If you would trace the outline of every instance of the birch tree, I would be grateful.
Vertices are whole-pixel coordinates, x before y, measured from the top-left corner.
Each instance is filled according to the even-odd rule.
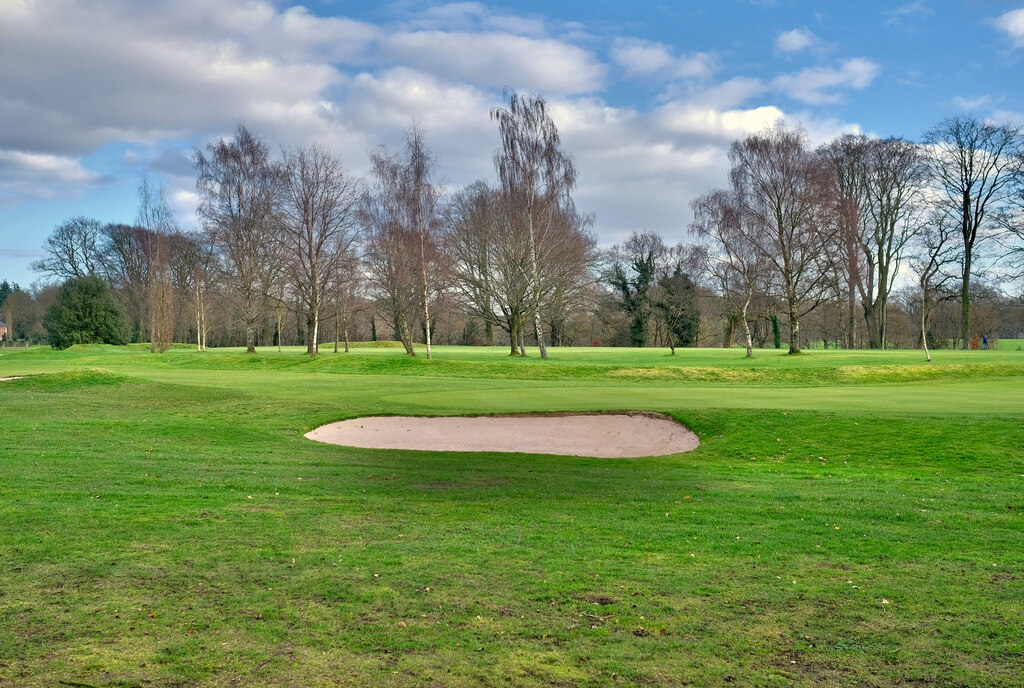
[[[577,173],[571,157],[561,149],[561,142],[558,130],[550,116],[546,102],[542,97],[533,95],[521,96],[511,89],[505,92],[507,106],[491,109],[491,119],[497,121],[502,147],[495,155],[495,165],[503,191],[510,201],[522,208],[521,220],[525,222],[528,253],[527,277],[531,293],[534,330],[542,358],[548,358],[542,328],[542,299],[541,268],[538,247],[538,234],[552,219],[553,210],[575,187]]]
[[[387,311],[409,355],[415,355],[412,345],[410,319],[413,308],[421,308],[428,359],[432,357],[430,304],[432,292],[431,276],[438,271],[437,243],[443,219],[440,205],[441,189],[434,179],[436,163],[425,143],[420,130],[414,126],[405,132],[405,148],[403,154],[391,155],[383,148],[371,155],[374,188],[364,197],[363,216],[372,235],[367,244],[373,283],[387,304]],[[410,298],[410,290],[417,294]]]

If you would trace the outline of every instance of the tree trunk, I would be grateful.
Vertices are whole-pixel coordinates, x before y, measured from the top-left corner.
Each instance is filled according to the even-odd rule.
[[[540,272],[537,256],[536,233],[533,216],[534,200],[531,196],[527,211],[529,230],[528,235],[530,256],[533,297],[534,325],[541,358],[547,359],[547,350],[543,338],[541,312],[541,295]],[[521,346],[524,356],[526,350]]]
[[[420,229],[421,268],[423,292],[424,318],[424,324],[426,351],[427,360],[432,358],[430,318],[429,303],[429,295],[425,254],[425,241],[423,229]]]
[[[485,346],[494,346],[494,331],[493,324],[490,319],[485,319]]]
[[[411,338],[411,333],[406,319],[403,313],[401,317],[395,317],[396,325],[399,330],[399,334],[405,348],[407,354],[412,357],[416,356]]]
[[[789,300],[789,327],[790,331],[789,354],[800,354],[799,337],[799,304],[794,295],[791,294]]]
[[[964,264],[962,276],[961,297],[962,304],[961,315],[962,349],[966,350],[969,349],[970,332],[970,292],[971,250],[966,250],[964,258]]]
[[[254,327],[251,323],[247,323],[246,328],[246,353],[255,353],[255,332]]]
[[[279,309],[277,313],[276,334],[278,350],[280,353],[282,349],[282,326],[283,314]]]
[[[318,309],[314,308],[307,315],[307,330],[311,335],[307,342],[307,353],[311,358],[315,358],[318,352],[319,320],[319,316]]]
[[[748,294],[743,306],[741,317],[744,329],[746,340],[746,358],[752,358],[752,352],[753,344],[747,314],[751,296],[748,291]]]
[[[928,349],[927,338],[927,323],[928,305],[927,284],[926,282],[922,284],[922,297],[921,320],[921,326],[922,346],[925,352],[927,361],[931,362],[930,353]]]

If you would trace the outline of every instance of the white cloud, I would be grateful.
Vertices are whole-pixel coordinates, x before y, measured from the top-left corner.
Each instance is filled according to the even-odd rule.
[[[700,79],[710,77],[716,69],[715,61],[709,53],[701,52],[677,56],[664,44],[632,38],[616,38],[613,43],[611,49],[612,60],[623,68],[627,77],[652,77],[670,80],[677,79]]]
[[[592,53],[579,47],[550,38],[532,38],[499,33],[444,32],[433,30],[393,34],[383,41],[382,49],[388,57],[401,64],[412,65],[446,78],[468,81],[477,85],[499,89],[505,86],[553,94],[569,94],[593,92],[602,88],[605,76],[605,68]]]
[[[533,37],[544,37],[547,33],[547,23],[542,17],[501,14],[478,2],[457,2],[436,6],[411,14],[404,22],[409,28],[420,30],[470,31],[493,31]]]
[[[965,97],[957,96],[952,99],[953,104],[958,108],[966,110],[972,110],[980,108],[990,104],[994,101],[991,96],[985,95],[974,97]]]
[[[919,20],[932,14],[933,10],[925,3],[920,1],[917,1],[895,7],[884,14],[885,18],[885,24],[891,26],[900,26],[906,28],[915,28],[910,22]]]
[[[777,52],[790,54],[800,52],[815,46],[819,43],[818,37],[805,28],[797,28],[780,33],[777,37],[775,43],[775,48]]]
[[[1011,40],[1016,47],[1024,47],[1024,8],[1007,12],[994,20],[994,24],[996,28],[1006,34]]]
[[[79,192],[85,187],[98,185],[108,181],[104,175],[84,167],[79,160],[68,157],[12,150],[0,150],[0,206],[12,205],[25,200],[51,199]]]
[[[844,90],[861,90],[869,86],[880,71],[879,64],[863,58],[853,58],[842,63],[838,68],[826,67],[817,67],[805,69],[795,74],[778,76],[772,81],[772,85],[792,98],[811,105],[817,105],[841,102]]]

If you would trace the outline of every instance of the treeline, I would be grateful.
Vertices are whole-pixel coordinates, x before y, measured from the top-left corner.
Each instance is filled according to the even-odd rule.
[[[111,340],[149,342],[153,351],[164,351],[175,341],[205,346],[304,344],[313,356],[324,341],[338,350],[353,340],[397,339],[415,356],[414,343],[433,344],[505,344],[514,356],[535,345],[545,357],[548,345],[712,346],[782,347],[794,353],[809,345],[849,347],[975,346],[979,337],[1013,336],[1024,329],[1024,306],[1005,287],[1020,275],[1024,202],[1024,140],[1018,128],[960,117],[942,121],[918,143],[848,134],[813,150],[803,132],[778,126],[731,144],[729,185],[693,200],[692,242],[670,246],[654,232],[637,232],[609,249],[598,249],[589,217],[572,202],[578,173],[542,98],[509,92],[504,106],[490,112],[499,134],[495,160],[496,180],[449,190],[419,127],[407,129],[401,149],[373,151],[368,179],[354,177],[335,154],[320,145],[281,150],[276,156],[258,135],[239,124],[235,135],[194,153],[202,226],[190,232],[177,228],[161,188],[142,180],[136,223],[122,226],[79,217],[59,225],[46,241],[47,256],[33,267],[62,285],[15,298],[19,315],[7,314],[12,336],[64,345],[96,338],[80,322],[65,328],[57,315],[83,299],[81,281],[99,280],[124,317]]]

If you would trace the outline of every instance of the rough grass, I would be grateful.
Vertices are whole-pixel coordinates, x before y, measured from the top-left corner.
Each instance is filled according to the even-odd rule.
[[[407,360],[395,349],[307,359],[297,350],[246,355],[236,351],[148,353],[117,348],[54,352],[42,349],[0,353],[0,375],[41,374],[0,384],[4,450],[0,464],[0,685],[37,686],[83,683],[99,686],[511,685],[1016,686],[1024,669],[1024,439],[1023,358],[1014,352],[940,352],[930,367],[914,352],[813,352],[796,360],[763,352],[751,363],[734,351],[561,351],[550,361],[505,359],[503,351],[441,348],[435,361]],[[597,459],[510,454],[428,453],[349,449],[308,442],[301,433],[323,423],[367,413],[452,413],[625,408],[663,411],[690,425],[703,439],[697,452],[658,459]]]

